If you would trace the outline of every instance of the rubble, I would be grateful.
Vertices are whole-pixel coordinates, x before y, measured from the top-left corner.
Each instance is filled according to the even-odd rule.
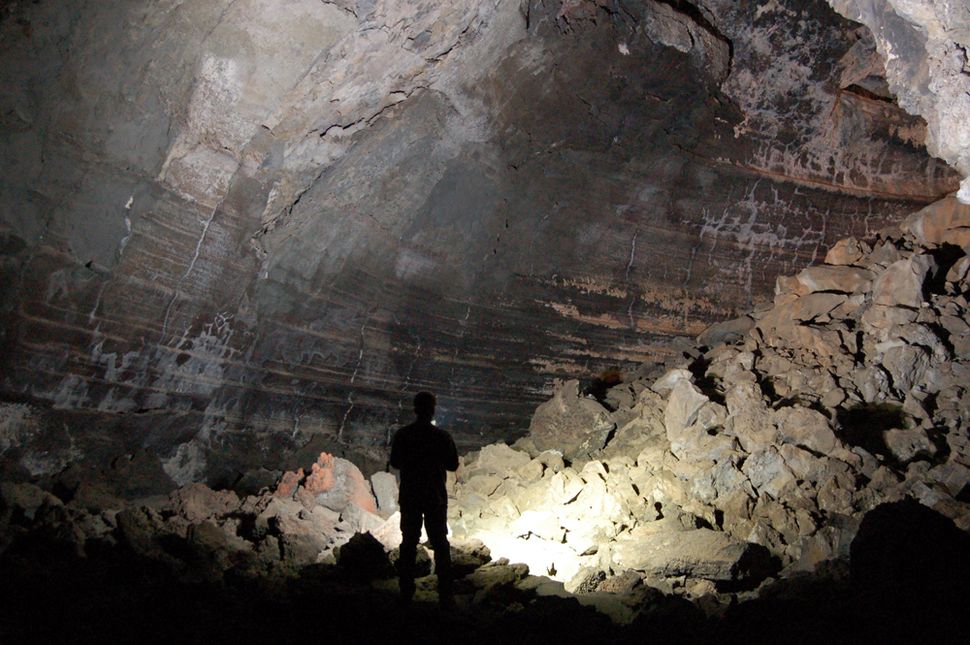
[[[883,231],[873,245],[852,238],[837,243],[826,256],[826,263],[779,280],[775,306],[700,334],[701,352],[663,374],[639,378],[613,388],[641,394],[635,398],[612,397],[620,404],[611,412],[592,399],[580,398],[577,381],[560,384],[552,400],[537,409],[518,459],[502,444],[465,457],[456,482],[450,520],[456,536],[481,538],[497,556],[519,557],[534,570],[575,588],[572,576],[639,574],[656,586],[676,592],[729,583],[755,586],[769,575],[813,568],[828,560],[846,557],[860,518],[879,504],[913,496],[965,529],[970,529],[970,508],[965,491],[968,469],[966,388],[970,354],[968,350],[966,250],[954,253],[947,230],[962,234],[970,223],[970,207],[955,208],[950,199],[911,216],[899,229]],[[537,449],[560,456],[558,468],[545,468]],[[535,466],[526,478],[520,466],[531,456]],[[611,433],[608,422],[618,418],[623,424]],[[501,462],[484,456],[502,453]]]

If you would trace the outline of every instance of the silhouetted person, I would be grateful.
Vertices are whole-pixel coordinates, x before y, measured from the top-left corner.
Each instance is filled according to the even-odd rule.
[[[401,518],[402,541],[398,566],[402,602],[409,603],[415,591],[414,574],[416,551],[423,522],[434,553],[435,571],[438,578],[439,602],[447,607],[452,604],[450,545],[447,538],[447,508],[446,471],[457,471],[458,459],[456,447],[449,433],[432,424],[437,399],[432,393],[420,392],[414,397],[415,422],[398,430],[394,435],[391,446],[390,465],[400,470],[400,484],[399,503]]]

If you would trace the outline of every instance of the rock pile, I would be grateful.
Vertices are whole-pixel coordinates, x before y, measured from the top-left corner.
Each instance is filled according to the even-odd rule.
[[[949,198],[918,212],[895,230],[882,232],[872,244],[849,238],[833,246],[823,264],[778,280],[773,306],[706,330],[683,364],[658,376],[643,373],[612,389],[599,401],[583,394],[576,380],[561,384],[552,400],[537,408],[528,436],[514,445],[494,444],[464,457],[455,486],[450,521],[454,534],[482,539],[498,555],[528,563],[533,570],[564,581],[572,591],[616,575],[637,576],[653,586],[698,597],[722,590],[752,588],[769,575],[813,569],[824,561],[845,556],[864,513],[881,503],[912,497],[970,530],[970,397],[970,331],[967,296],[970,291],[970,209]]]
[[[379,536],[386,549],[397,546],[399,516],[394,513],[395,490],[389,488],[387,472],[373,476],[373,487],[380,497],[372,495],[372,486],[353,463],[323,452],[306,475],[303,470],[285,473],[274,490],[241,497],[231,490],[215,491],[198,482],[177,489],[167,496],[150,496],[127,502],[87,481],[54,495],[32,484],[3,482],[0,491],[0,553],[24,533],[48,530],[62,535],[81,555],[94,546],[119,546],[143,557],[169,564],[172,568],[208,579],[220,578],[231,569],[234,575],[284,577],[311,563],[334,562],[354,535],[369,532]]]

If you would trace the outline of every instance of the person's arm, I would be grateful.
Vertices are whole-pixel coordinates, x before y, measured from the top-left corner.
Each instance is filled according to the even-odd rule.
[[[446,442],[445,449],[445,469],[452,472],[458,471],[459,463],[456,446],[451,436],[445,431]]]
[[[401,460],[400,431],[396,431],[392,439],[390,456],[389,460],[390,466],[399,470],[401,467]]]

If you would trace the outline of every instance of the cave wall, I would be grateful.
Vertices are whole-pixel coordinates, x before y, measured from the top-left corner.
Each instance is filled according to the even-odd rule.
[[[871,33],[821,2],[454,1],[448,2],[225,0],[203,3],[41,2],[1,5],[0,268],[2,275],[2,396],[19,421],[5,425],[5,455],[39,475],[72,462],[145,449],[159,456],[173,481],[231,482],[238,471],[259,465],[288,466],[323,447],[378,466],[389,429],[409,417],[409,398],[418,387],[439,393],[441,418],[465,449],[520,433],[556,377],[590,377],[605,369],[663,361],[706,325],[770,299],[775,278],[821,258],[828,243],[848,235],[864,236],[957,188],[960,175],[925,151],[926,124],[897,106]]]
[[[864,2],[857,0],[829,0],[829,4],[843,15],[868,27],[883,61],[888,87],[897,95],[899,104],[911,113],[923,116],[929,125],[925,143],[930,152],[952,164],[964,177],[958,197],[964,204],[970,204],[970,98],[970,6],[965,2],[939,2],[935,0],[890,0],[880,3]]]

